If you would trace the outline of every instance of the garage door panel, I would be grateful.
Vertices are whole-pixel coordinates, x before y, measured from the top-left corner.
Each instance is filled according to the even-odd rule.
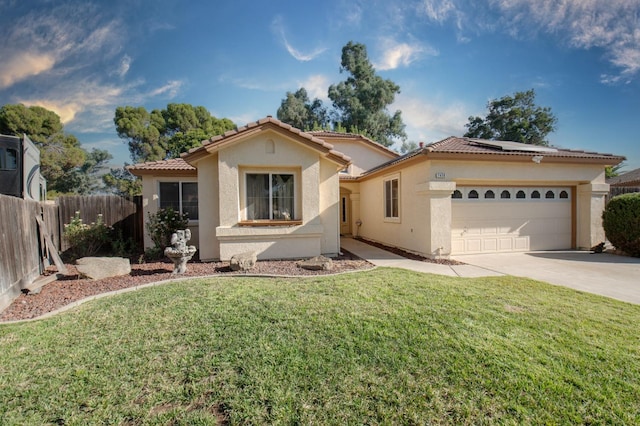
[[[559,199],[558,194],[563,190],[571,193],[570,188],[552,188],[556,195],[556,199],[510,199],[504,200],[486,199],[474,199],[452,200],[452,254],[564,249],[571,248],[571,201],[567,199]],[[500,195],[502,188],[475,188],[481,196],[489,189]],[[544,196],[550,188],[523,188],[529,195],[536,189]]]

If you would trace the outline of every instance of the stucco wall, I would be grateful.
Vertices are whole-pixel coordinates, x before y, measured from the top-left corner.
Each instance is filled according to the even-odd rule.
[[[203,245],[219,244],[219,258],[226,261],[234,254],[246,251],[258,251],[258,259],[275,258],[297,258],[315,256],[322,253],[335,254],[339,248],[337,203],[339,190],[336,164],[322,158],[318,152],[293,139],[288,138],[277,132],[268,131],[240,141],[218,152],[219,193],[219,222],[215,231],[215,239],[203,241]],[[296,202],[293,219],[302,220],[302,225],[268,226],[248,226],[238,224],[247,218],[244,212],[245,173],[262,172],[292,172],[295,177],[295,192]],[[206,253],[215,253],[215,249],[206,249]],[[198,167],[213,168],[208,163]]]
[[[199,240],[205,243],[199,246],[199,255],[201,260],[210,260],[219,259],[220,255],[219,242],[216,236],[216,229],[220,222],[220,207],[218,169],[218,156],[215,154],[205,158],[197,163],[198,171],[198,185],[199,215],[201,219],[199,222]]]
[[[579,248],[587,248],[603,240],[604,235],[600,220],[606,190],[604,182],[604,167],[599,165],[544,163],[539,164],[524,162],[429,160],[425,159],[388,170],[385,174],[377,174],[360,182],[360,216],[363,222],[360,231],[360,236],[431,257],[437,257],[440,252],[446,256],[451,251],[451,203],[450,194],[457,185],[558,186],[577,188],[578,192],[575,202],[575,213],[576,243]],[[384,217],[384,199],[383,180],[398,176],[400,180],[400,218],[396,221],[387,221]]]
[[[426,182],[427,176],[427,169],[424,163],[420,163],[402,169],[379,175],[360,183],[360,215],[362,222],[360,229],[360,236],[411,251],[421,253],[429,251],[429,237],[431,230],[431,225],[428,214],[430,207],[426,196],[417,194],[418,184]],[[384,215],[384,180],[395,177],[399,177],[399,221],[386,221]]]
[[[142,193],[145,228],[144,237],[144,249],[152,248],[154,245],[150,238],[146,229],[146,224],[149,214],[155,214],[159,209],[159,182],[197,182],[197,177],[163,177],[145,175],[142,179],[143,189]],[[195,245],[199,250],[199,221],[190,221],[188,228],[191,230],[191,239],[188,245]]]
[[[395,158],[391,153],[386,153],[376,148],[370,146],[365,142],[357,140],[342,140],[330,139],[328,142],[332,144],[336,150],[347,155],[353,160],[349,170],[350,176],[358,176],[364,172]]]

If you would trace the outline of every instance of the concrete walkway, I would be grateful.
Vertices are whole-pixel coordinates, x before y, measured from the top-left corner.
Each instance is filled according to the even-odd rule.
[[[341,238],[341,245],[345,249],[377,266],[397,267],[415,271],[449,276],[468,277],[480,277],[510,275],[530,278],[586,292],[600,295],[635,304],[640,304],[640,259],[604,253],[596,254],[586,251],[548,251],[468,255],[455,256],[455,259],[466,264],[450,266],[411,260],[350,238]]]
[[[538,251],[531,252],[467,255],[455,256],[456,260],[509,275],[526,277],[586,292],[600,295],[640,305],[640,259],[607,253],[595,254],[588,251]]]
[[[408,259],[390,252],[348,237],[341,237],[341,247],[350,252],[364,259],[377,266],[390,267],[396,267],[419,272],[458,277],[470,277],[500,276],[505,274],[481,267],[467,264],[463,265],[445,265]]]

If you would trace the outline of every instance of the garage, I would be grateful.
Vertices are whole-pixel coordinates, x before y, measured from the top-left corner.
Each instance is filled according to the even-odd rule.
[[[452,197],[452,255],[479,253],[514,252],[518,251],[570,249],[575,245],[572,218],[572,191],[570,187],[509,187],[487,186],[468,186],[457,188]]]

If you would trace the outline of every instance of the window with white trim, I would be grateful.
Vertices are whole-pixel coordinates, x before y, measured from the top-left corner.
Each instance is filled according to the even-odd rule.
[[[292,173],[246,173],[245,190],[245,220],[296,220],[295,175]]]
[[[196,182],[159,182],[159,208],[164,209],[169,207],[182,214],[186,214],[190,220],[198,220],[198,191]]]
[[[384,213],[385,219],[399,219],[399,180],[398,176],[390,179],[384,180]]]

